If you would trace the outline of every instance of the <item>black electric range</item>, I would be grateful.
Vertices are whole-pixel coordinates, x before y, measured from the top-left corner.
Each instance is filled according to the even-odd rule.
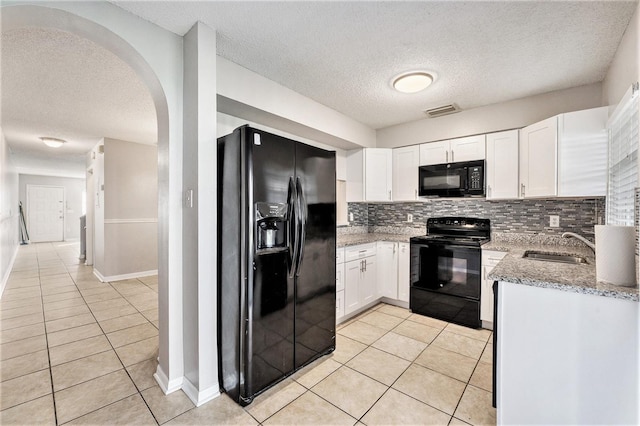
[[[427,219],[427,235],[410,238],[411,255],[410,278],[410,308],[412,312],[475,328],[480,328],[481,246],[490,240],[490,219],[455,217],[441,217]]]

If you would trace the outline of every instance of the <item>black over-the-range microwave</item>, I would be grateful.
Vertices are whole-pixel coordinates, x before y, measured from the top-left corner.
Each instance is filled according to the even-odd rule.
[[[481,197],[485,195],[485,160],[479,160],[477,161],[461,162],[444,164],[428,165],[419,167],[419,195],[423,197],[431,196],[448,197]]]

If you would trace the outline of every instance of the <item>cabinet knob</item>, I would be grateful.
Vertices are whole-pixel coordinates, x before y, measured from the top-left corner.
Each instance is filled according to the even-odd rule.
[[[389,197],[388,195],[390,201],[391,199],[391,190],[388,191]]]

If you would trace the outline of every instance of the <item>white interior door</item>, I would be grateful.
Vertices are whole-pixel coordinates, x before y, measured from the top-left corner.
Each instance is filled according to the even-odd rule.
[[[60,187],[31,185],[27,185],[27,211],[29,227],[28,229],[31,242],[39,242],[64,241],[64,188]]]

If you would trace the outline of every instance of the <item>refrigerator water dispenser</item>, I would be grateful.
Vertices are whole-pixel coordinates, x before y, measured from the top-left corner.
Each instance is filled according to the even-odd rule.
[[[287,204],[283,203],[279,203],[257,202],[256,206],[257,244],[257,249],[269,249],[281,247],[286,247],[286,236]]]

